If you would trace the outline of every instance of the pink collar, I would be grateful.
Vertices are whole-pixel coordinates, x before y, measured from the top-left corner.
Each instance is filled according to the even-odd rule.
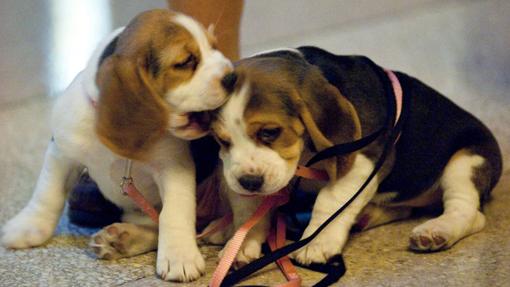
[[[396,111],[395,126],[400,118],[402,112],[403,92],[402,87],[398,78],[394,72],[390,70],[386,69],[385,70],[385,71],[392,84],[394,94],[396,103]]]

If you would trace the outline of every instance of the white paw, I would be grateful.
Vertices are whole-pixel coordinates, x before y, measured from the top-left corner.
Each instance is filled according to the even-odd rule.
[[[2,236],[1,241],[2,245],[8,248],[19,249],[34,247],[41,245],[51,238],[57,223],[57,218],[53,215],[38,214],[25,210],[23,210],[4,225],[2,229]]]
[[[123,224],[115,223],[104,228],[99,231],[92,236],[90,241],[89,246],[97,257],[97,258],[109,260],[121,258],[129,256],[130,252],[129,251],[130,244],[129,239],[131,235],[128,231],[123,229]]]
[[[448,248],[454,244],[458,240],[453,236],[452,227],[450,226],[440,218],[436,218],[428,221],[414,228],[410,236],[410,248],[417,251],[435,251]]]
[[[294,259],[300,263],[304,265],[309,265],[313,263],[325,263],[332,257],[341,253],[342,248],[344,244],[342,241],[340,236],[331,236],[326,233],[322,233],[316,237],[313,241],[306,245],[302,248],[291,254],[290,257]]]
[[[205,271],[205,263],[204,259],[195,243],[187,242],[181,242],[178,244],[164,246],[160,243],[158,247],[157,262],[157,273],[163,280],[168,281],[188,282],[198,279]]]
[[[481,231],[485,225],[485,217],[481,212],[477,211],[469,221],[468,216],[448,215],[444,214],[437,218],[429,220],[422,224],[414,228],[410,236],[410,248],[417,251],[428,252],[441,250],[449,248],[461,239],[471,234]]]
[[[247,238],[243,243],[234,261],[232,266],[236,269],[240,268],[257,259],[261,256],[261,243],[254,239]],[[227,242],[226,247],[222,249],[218,255],[219,258],[223,257],[225,251],[228,244]]]
[[[245,265],[246,265],[254,260],[259,258],[261,255],[261,243],[256,240],[253,240],[247,239],[243,244],[236,257],[236,259],[234,263],[234,267],[236,268],[240,268]]]

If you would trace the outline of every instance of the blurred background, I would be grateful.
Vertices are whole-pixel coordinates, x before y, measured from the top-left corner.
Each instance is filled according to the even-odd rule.
[[[503,131],[501,126],[492,123],[503,122],[510,123],[510,16],[510,0],[330,0],[310,1],[302,0],[258,1],[246,1],[242,25],[241,39],[242,55],[247,56],[258,51],[277,47],[307,45],[316,45],[338,53],[347,54],[365,54],[383,66],[404,71],[417,77],[445,94],[489,123],[499,136],[508,136],[508,130]],[[111,30],[126,23],[139,12],[150,8],[167,7],[165,0],[31,0],[0,0],[0,112],[22,102],[59,93],[84,66],[97,42]]]

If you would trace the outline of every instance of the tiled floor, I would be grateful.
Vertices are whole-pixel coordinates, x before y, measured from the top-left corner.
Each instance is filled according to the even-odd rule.
[[[422,79],[444,93],[485,121],[495,133],[507,158],[504,177],[494,192],[493,200],[486,206],[488,225],[483,231],[464,240],[447,251],[430,254],[417,254],[407,250],[408,235],[413,227],[426,218],[419,218],[389,225],[354,235],[344,252],[348,272],[338,285],[346,286],[508,286],[510,279],[510,172],[508,168],[510,149],[510,40],[508,33],[510,29],[510,2],[502,0],[488,1],[424,1],[423,5],[415,9],[401,10],[362,20],[353,20],[343,24],[322,29],[261,42],[249,41],[244,47],[245,54],[272,47],[315,44],[339,53],[366,54],[385,66],[405,71]],[[179,284],[165,283],[154,276],[155,254],[151,253],[133,258],[110,262],[95,260],[86,250],[86,235],[94,231],[69,224],[64,215],[54,238],[43,247],[30,250],[12,251],[0,247],[0,286],[173,286]],[[1,75],[6,77],[1,82],[10,85],[0,87],[0,93],[17,86],[27,88],[20,99],[11,96],[0,99],[0,216],[0,226],[28,201],[42,162],[43,152],[51,134],[48,124],[51,99],[46,98],[38,85],[33,88],[18,79],[19,73],[8,73],[7,68],[12,69],[10,60],[2,59],[0,63]],[[245,284],[273,284],[281,281],[281,275],[274,270],[260,273]],[[215,264],[217,247],[203,247],[208,260],[208,275],[188,286],[205,286]],[[306,286],[318,279],[318,275],[301,270]],[[257,25],[252,14],[247,14],[245,25]],[[355,1],[345,1],[346,8],[354,5]],[[26,59],[38,57],[37,52]]]

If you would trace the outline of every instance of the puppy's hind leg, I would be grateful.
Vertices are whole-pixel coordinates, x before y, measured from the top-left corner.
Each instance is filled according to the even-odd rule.
[[[65,157],[59,150],[55,142],[52,139],[46,151],[44,163],[33,194],[29,202],[15,217],[8,221],[2,229],[2,236],[1,241],[4,246],[15,249],[32,247],[41,245],[51,237],[60,217],[66,198],[66,183],[77,181],[79,165],[75,162]]]
[[[437,218],[429,220],[422,224],[414,228],[410,237],[410,248],[419,251],[434,251],[449,248],[462,238],[482,230],[485,225],[485,216],[479,211],[480,203],[480,188],[488,188],[477,185],[474,181],[474,173],[477,168],[482,173],[487,171],[483,169],[479,169],[485,164],[485,159],[478,155],[469,153],[467,150],[461,150],[452,156],[446,167],[440,179],[440,184],[443,191],[443,201],[444,211],[442,215]]]

